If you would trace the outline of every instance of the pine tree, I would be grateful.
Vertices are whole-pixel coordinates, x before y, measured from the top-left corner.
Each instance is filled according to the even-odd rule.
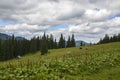
[[[13,45],[15,44],[11,45],[11,40],[9,39],[10,40],[5,40],[2,47],[3,47],[2,51],[3,49],[3,60],[7,60],[13,58],[14,58],[14,52]]]
[[[71,43],[71,47],[75,47],[75,43],[74,34],[72,34]]]
[[[64,40],[62,33],[59,41],[59,48],[65,48],[65,38]]]
[[[48,34],[46,37],[46,40],[48,49],[50,49],[50,39]]]
[[[41,49],[41,55],[43,55],[47,53],[48,52],[47,39],[45,33],[44,34],[42,38]]]
[[[118,35],[118,40],[120,43],[120,32]]]
[[[2,42],[0,38],[0,60],[1,62],[3,57],[2,52]]]
[[[64,36],[63,41],[63,48],[67,47],[66,46],[66,41]]]
[[[103,43],[109,43],[109,38],[108,34],[105,34],[105,37],[103,39]]]
[[[53,35],[51,33],[50,37],[48,46],[49,45],[50,45],[50,49],[53,49],[54,48],[54,44]]]
[[[57,49],[58,47],[58,45],[56,40],[55,38],[54,45],[54,49]]]
[[[67,42],[67,46],[65,47],[71,47],[71,40],[69,35]]]
[[[33,53],[37,51],[37,42],[35,37],[31,39],[30,44],[30,52]]]
[[[109,42],[114,42],[113,39],[113,37],[110,37],[109,40]]]
[[[30,47],[31,49],[31,39],[30,41],[28,40],[24,40],[21,42],[22,46],[21,44],[22,48],[22,55],[26,55],[24,54],[29,53],[31,52]]]
[[[11,36],[13,37],[6,42],[8,42],[7,46],[8,44],[7,48],[8,46],[8,51],[10,51],[10,53],[11,57],[9,58],[14,58],[15,52],[15,48],[16,50],[15,45],[15,39],[14,35]]]
[[[114,35],[113,38],[113,42],[117,42],[118,40],[118,39],[117,35]]]
[[[37,51],[41,50],[40,49],[40,38],[38,37],[37,36],[36,41]]]

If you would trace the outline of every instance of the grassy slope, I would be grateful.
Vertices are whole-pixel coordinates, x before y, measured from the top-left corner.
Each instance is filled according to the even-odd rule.
[[[120,42],[116,42],[118,43],[114,43],[98,45],[82,47],[82,49],[79,49],[79,47],[74,48],[58,49],[54,50],[50,50],[48,54],[43,56],[40,55],[40,52],[38,52],[34,54],[30,54],[25,56],[20,59],[19,60],[15,59],[8,61],[4,62],[0,62],[0,70],[4,69],[3,72],[5,71],[7,72],[6,68],[14,69],[19,68],[20,64],[22,67],[20,68],[30,65],[32,65],[32,67],[36,66],[41,66],[42,66],[40,70],[44,68],[42,67],[47,67],[42,64],[44,64],[48,65],[48,72],[47,71],[45,68],[45,74],[43,70],[44,75],[40,74],[38,73],[32,76],[34,78],[32,79],[44,77],[44,78],[49,79],[49,77],[53,80],[54,79],[60,79],[82,80],[120,80],[120,75],[119,77],[120,71]],[[12,78],[14,77],[14,72],[10,71],[8,71],[7,75],[12,74],[13,77]],[[0,75],[6,75],[1,72]],[[50,75],[52,76],[45,76],[46,74]],[[5,76],[5,78],[6,80],[8,76]],[[48,73],[50,71],[51,69],[51,73]],[[36,68],[36,72],[37,70],[38,67]],[[53,76],[56,76],[56,78],[54,77]],[[34,69],[33,68],[29,68],[32,69]],[[24,72],[27,73],[27,72],[28,71]],[[61,76],[62,73],[62,78]],[[53,79],[51,78],[53,77]],[[15,79],[17,79],[16,77]],[[17,75],[17,72],[16,73]],[[40,75],[37,75],[38,74]]]

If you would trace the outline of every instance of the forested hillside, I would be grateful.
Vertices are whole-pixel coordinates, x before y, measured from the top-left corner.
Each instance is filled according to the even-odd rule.
[[[33,53],[33,54],[38,51],[41,51],[41,55],[47,54],[48,53],[48,49],[55,49],[62,48],[75,47],[75,41],[74,36],[73,34],[70,38],[70,35],[68,41],[66,41],[62,33],[58,42],[56,40],[52,34],[50,35],[46,35],[45,32],[43,36],[33,37],[33,38],[29,40],[26,39],[22,39],[22,40],[18,37],[16,38],[13,34],[12,36],[5,39],[6,40],[0,39],[0,61],[3,61],[15,58],[18,56],[22,56],[29,53]]]

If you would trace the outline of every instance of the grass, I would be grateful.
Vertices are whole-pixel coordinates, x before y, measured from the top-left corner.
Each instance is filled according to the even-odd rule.
[[[22,80],[20,79],[27,80],[120,80],[119,73],[120,75],[120,42],[116,42],[116,43],[103,44],[99,45],[86,46],[81,49],[79,47],[67,48],[61,49],[57,49],[49,50],[49,53],[46,55],[41,56],[40,53],[40,52],[29,54],[24,56],[20,59],[15,59],[3,62],[0,62],[0,79],[3,80],[8,80],[6,79],[13,80]]]

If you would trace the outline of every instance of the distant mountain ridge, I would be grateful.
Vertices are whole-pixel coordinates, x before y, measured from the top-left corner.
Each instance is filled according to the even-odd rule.
[[[12,37],[12,36],[2,33],[0,33],[0,39],[2,40],[11,39]],[[26,38],[22,37],[17,36],[16,38],[15,36],[16,40],[26,40],[24,39]]]
[[[90,44],[86,42],[81,40],[77,40],[79,41],[75,41],[76,46],[80,46],[81,42],[82,42],[82,44],[86,46],[87,45],[88,45]]]

